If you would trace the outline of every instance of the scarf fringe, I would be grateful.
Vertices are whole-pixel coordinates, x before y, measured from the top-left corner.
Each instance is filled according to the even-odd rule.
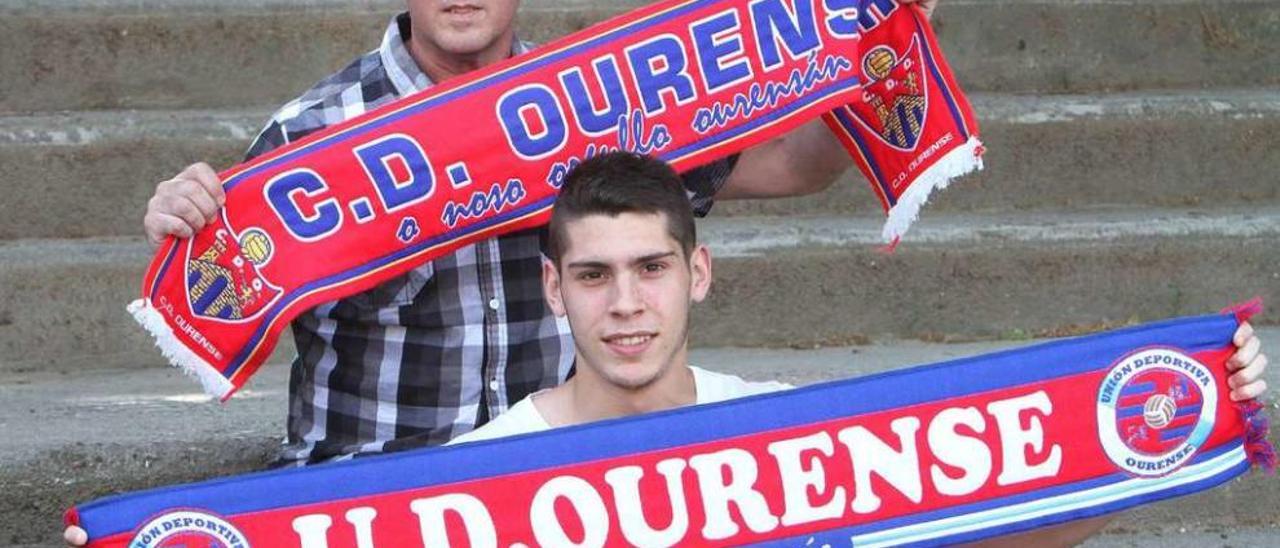
[[[197,378],[206,393],[224,400],[229,397],[234,388],[230,382],[220,372],[181,343],[159,312],[153,307],[148,299],[138,299],[128,305],[127,310],[153,337],[156,345],[171,365],[180,369],[189,376]]]
[[[1240,323],[1247,321],[1252,317],[1263,312],[1264,307],[1261,296],[1255,296],[1255,297],[1243,303],[1235,304],[1224,309],[1220,312],[1233,314]]]
[[[1277,456],[1274,446],[1267,438],[1269,430],[1269,420],[1263,404],[1255,400],[1250,400],[1238,405],[1245,421],[1245,429],[1244,446],[1247,457],[1250,463],[1261,467],[1269,473],[1274,475],[1277,465]]]
[[[885,249],[890,252],[918,217],[920,210],[935,189],[945,189],[953,179],[983,168],[982,154],[985,150],[980,140],[975,136],[971,136],[966,143],[950,151],[915,179],[890,210],[882,232],[882,240],[890,244]]]

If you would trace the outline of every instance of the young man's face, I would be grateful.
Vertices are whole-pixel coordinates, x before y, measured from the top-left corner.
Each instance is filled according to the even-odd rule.
[[[433,49],[448,55],[467,57],[481,55],[492,49],[508,43],[502,39],[513,34],[513,24],[519,1],[515,0],[407,0],[413,28],[415,41],[422,40]]]
[[[609,384],[631,390],[645,388],[687,362],[687,335],[690,304],[704,299],[710,286],[710,257],[705,247],[697,246],[688,258],[679,244],[668,232],[665,214],[624,213],[617,216],[590,215],[565,224],[566,243],[558,267],[545,261],[543,277],[548,303],[558,316],[567,316],[575,342],[579,375],[592,375]]]

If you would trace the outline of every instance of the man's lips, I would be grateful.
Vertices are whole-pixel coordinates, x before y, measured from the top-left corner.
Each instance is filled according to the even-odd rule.
[[[454,5],[447,5],[443,11],[448,14],[458,16],[467,16],[479,13],[483,11],[483,8],[474,5],[466,4],[456,4]]]
[[[618,354],[626,356],[641,354],[658,335],[653,332],[636,332],[634,333],[623,333],[607,336],[602,339],[611,350]]]

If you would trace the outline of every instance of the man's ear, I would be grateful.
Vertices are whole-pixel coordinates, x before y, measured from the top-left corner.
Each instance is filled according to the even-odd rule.
[[[542,281],[544,297],[549,307],[557,317],[564,317],[566,313],[561,292],[561,283],[559,273],[556,265],[549,259],[544,257],[542,260]]]
[[[712,280],[712,262],[709,250],[705,245],[698,245],[692,250],[690,258],[691,280],[691,301],[700,302],[704,300],[709,292]]]

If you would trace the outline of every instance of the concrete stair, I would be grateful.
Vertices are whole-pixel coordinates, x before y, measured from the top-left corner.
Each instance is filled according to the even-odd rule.
[[[701,238],[714,250],[716,279],[710,300],[695,309],[694,345],[704,347],[854,344],[886,336],[944,340],[990,339],[1030,333],[1066,333],[1211,311],[1256,295],[1272,301],[1280,297],[1280,207],[1228,209],[1111,208],[1084,212],[960,213],[929,212],[894,255],[879,251],[879,214],[856,217],[725,217],[703,221]],[[139,238],[124,238],[21,240],[0,243],[0,286],[12,289],[0,295],[0,373],[51,369],[69,371],[157,366],[164,361],[123,309],[134,298],[151,251]],[[275,355],[282,360],[292,354],[287,336]]]
[[[695,310],[695,361],[709,367],[805,384],[980,352],[1032,337],[1069,335],[1170,316],[1208,312],[1256,296],[1280,303],[1280,57],[1280,2],[1261,0],[944,0],[934,17],[943,47],[979,115],[988,167],[935,196],[895,254],[879,251],[879,208],[865,181],[853,173],[817,195],[782,200],[721,202],[698,228],[717,259],[712,298]],[[223,169],[234,164],[273,108],[371,47],[402,0],[9,0],[0,6],[0,277],[0,440],[0,505],[0,545],[56,546],[57,515],[69,504],[110,493],[261,468],[282,431],[288,339],[246,391],[225,407],[205,404],[195,383],[162,366],[163,359],[123,310],[134,297],[151,253],[139,235],[141,214],[156,182],[199,159]],[[1257,508],[1275,507],[1280,495],[1273,483],[1252,478],[1124,517],[1091,547],[1196,539],[1236,545],[1267,545],[1280,521]],[[649,0],[523,0],[521,37],[546,42]],[[1280,331],[1270,327],[1264,336],[1273,347]]]
[[[281,103],[354,56],[375,47],[381,28],[402,3],[396,0],[272,0],[267,2],[198,0],[96,0],[92,2],[20,0],[0,8],[0,75],[0,112],[136,108],[208,108]],[[956,0],[939,9],[936,22],[944,47],[962,83],[970,91],[1069,93],[1160,88],[1189,89],[1280,85],[1280,54],[1272,45],[1280,40],[1280,5],[1264,0],[1123,0],[1115,2]],[[521,15],[522,37],[545,42],[646,2],[642,0],[533,0],[524,2]]]

